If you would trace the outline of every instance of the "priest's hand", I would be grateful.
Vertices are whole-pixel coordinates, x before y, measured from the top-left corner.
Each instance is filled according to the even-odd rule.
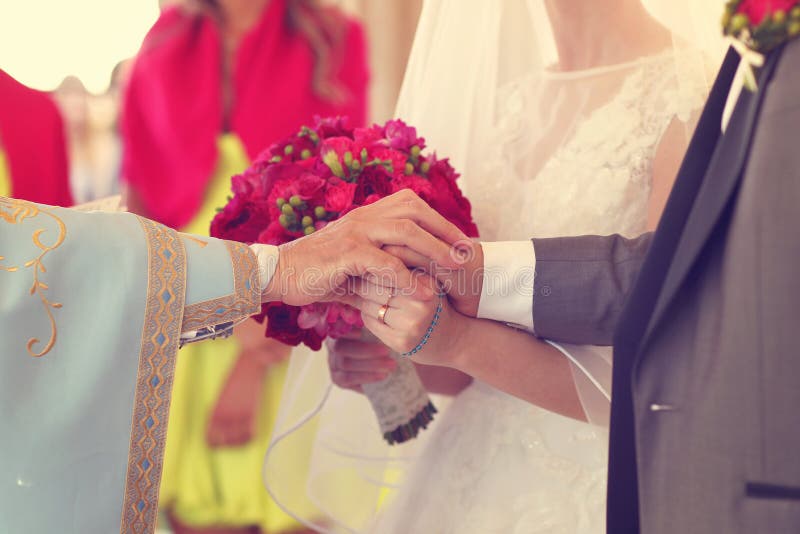
[[[464,246],[469,240],[456,226],[446,220],[411,191],[403,190],[370,205],[358,208],[313,234],[280,246],[276,270],[263,295],[264,302],[279,300],[291,305],[302,305],[320,301],[334,301],[346,295],[348,283],[354,278],[360,277],[385,288],[422,300],[432,299],[435,295],[429,286],[415,286],[410,270],[400,259],[382,249],[387,246],[402,247],[441,267],[456,270],[461,269],[462,259],[453,250],[454,245]]]

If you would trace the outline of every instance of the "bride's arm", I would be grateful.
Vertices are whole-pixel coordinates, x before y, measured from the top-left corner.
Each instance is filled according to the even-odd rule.
[[[586,417],[574,383],[572,367],[564,355],[553,347],[526,332],[492,321],[466,317],[449,308],[443,311],[442,319],[431,337],[431,347],[427,347],[413,357],[429,362],[456,369],[492,386],[540,407],[565,416],[584,421]]]
[[[453,396],[458,394],[471,384],[473,378],[469,375],[456,369],[434,365],[427,365],[417,363],[416,368],[421,381],[428,392],[442,395]]]
[[[496,322],[466,317],[449,306],[446,298],[442,298],[442,307],[438,321],[427,341],[411,358],[417,363],[445,367],[471,376],[540,407],[579,420],[587,420],[575,386],[571,365],[564,355],[549,345],[526,333]],[[365,324],[375,335],[395,351],[408,352],[419,346],[433,319],[436,303],[423,303],[398,295],[390,300],[385,324],[377,320],[380,302],[357,297],[352,303],[361,309]]]

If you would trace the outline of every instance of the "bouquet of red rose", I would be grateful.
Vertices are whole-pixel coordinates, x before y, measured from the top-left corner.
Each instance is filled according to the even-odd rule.
[[[296,134],[273,145],[257,157],[253,165],[242,174],[232,177],[232,197],[211,223],[211,236],[245,242],[278,245],[309,235],[355,208],[372,203],[401,189],[410,189],[469,236],[477,236],[477,229],[472,220],[470,205],[455,183],[458,175],[447,160],[424,154],[425,142],[414,129],[398,119],[367,128],[350,128],[344,118],[317,119],[314,127],[304,127]],[[320,303],[299,307],[276,303],[264,304],[259,320],[267,319],[266,335],[291,345],[304,344],[317,351],[326,337],[336,338],[364,326],[359,311],[341,303]],[[397,370],[385,382],[364,389],[378,414],[385,437],[390,442],[403,442],[415,436],[432,418],[435,411],[409,362],[400,361]],[[398,402],[405,404],[400,410],[395,409]],[[406,398],[386,398],[390,394]],[[386,401],[394,404],[388,410]]]

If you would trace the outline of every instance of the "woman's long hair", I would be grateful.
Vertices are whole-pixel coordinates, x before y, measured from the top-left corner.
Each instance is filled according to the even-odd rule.
[[[286,18],[284,23],[289,31],[298,33],[308,42],[315,59],[312,80],[312,88],[319,97],[332,102],[341,102],[347,97],[345,88],[336,80],[335,75],[344,59],[344,43],[347,28],[345,16],[335,8],[322,6],[318,0],[287,0]],[[197,9],[208,14],[223,23],[224,14],[218,0],[183,0],[184,8]]]

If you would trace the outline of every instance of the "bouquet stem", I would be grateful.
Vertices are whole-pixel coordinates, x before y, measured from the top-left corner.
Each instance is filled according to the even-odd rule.
[[[416,437],[433,419],[437,411],[420,379],[415,367],[411,360],[394,355],[398,366],[383,382],[362,385],[362,387],[371,404],[376,415],[385,440],[392,445],[406,442]]]

